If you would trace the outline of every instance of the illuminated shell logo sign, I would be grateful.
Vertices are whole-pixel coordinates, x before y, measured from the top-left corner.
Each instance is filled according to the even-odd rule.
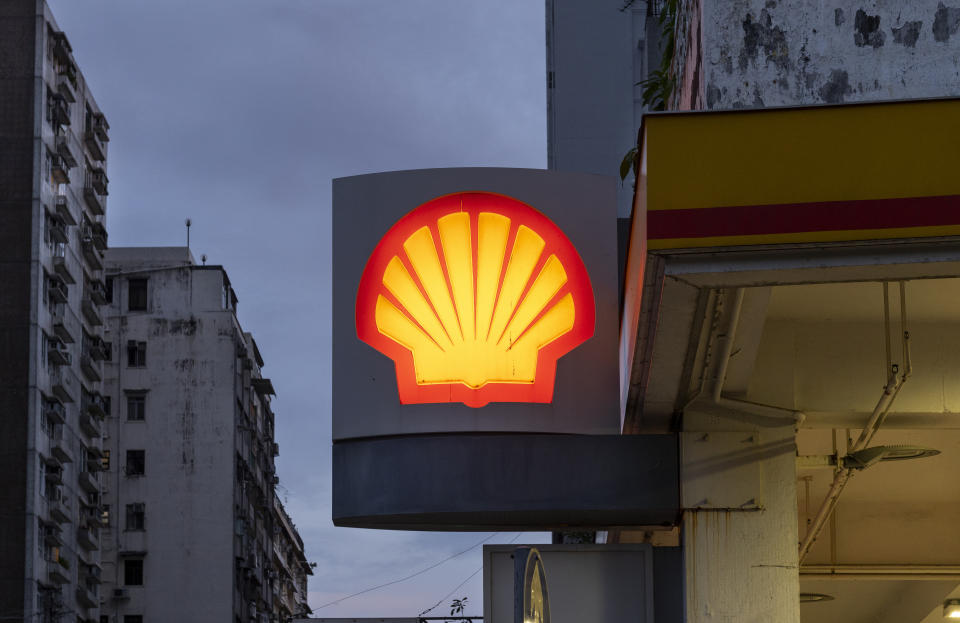
[[[524,203],[503,195],[471,192],[443,196],[423,204],[398,221],[380,241],[366,265],[359,288],[356,311],[358,337],[395,362],[400,401],[404,404],[460,402],[476,408],[491,402],[551,402],[557,360],[594,335],[595,318],[594,296],[585,266],[571,242],[548,218]]]

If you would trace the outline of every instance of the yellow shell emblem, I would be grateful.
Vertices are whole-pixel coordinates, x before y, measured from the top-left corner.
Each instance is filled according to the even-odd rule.
[[[438,198],[411,212],[388,232],[367,263],[358,293],[357,314],[358,336],[396,361],[401,403],[461,401],[474,407],[493,401],[550,402],[556,359],[593,335],[595,310],[589,279],[577,252],[558,228],[542,214],[509,197],[484,193],[462,193]]]

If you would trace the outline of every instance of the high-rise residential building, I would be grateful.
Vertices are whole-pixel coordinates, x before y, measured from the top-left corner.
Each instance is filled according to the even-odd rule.
[[[236,317],[237,298],[222,266],[196,265],[188,248],[111,248],[106,255],[108,299],[105,336],[112,346],[112,356],[105,369],[104,392],[111,406],[104,449],[104,513],[101,544],[104,582],[102,613],[119,623],[185,620],[260,622],[274,621],[276,580],[286,571],[283,562],[303,565],[302,544],[286,514],[276,507],[274,457],[278,455],[271,404],[272,382],[260,374],[264,363],[253,337],[242,329]],[[296,552],[290,555],[276,532],[291,534]]]
[[[99,621],[99,558],[101,421],[108,407],[101,393],[101,361],[106,357],[99,306],[104,303],[103,254],[107,241],[104,219],[107,190],[106,158],[109,127],[76,63],[66,34],[61,32],[44,0],[7,0],[0,5],[0,351],[0,468],[3,474],[0,507],[0,619],[32,621]]]

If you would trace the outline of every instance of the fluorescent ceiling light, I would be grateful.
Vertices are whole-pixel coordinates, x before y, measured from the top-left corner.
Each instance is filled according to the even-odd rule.
[[[960,619],[960,599],[947,599],[943,605],[943,617],[950,619]]]

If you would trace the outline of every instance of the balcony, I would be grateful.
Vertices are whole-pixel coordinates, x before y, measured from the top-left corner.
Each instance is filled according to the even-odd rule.
[[[106,304],[107,300],[106,288],[104,282],[101,280],[95,279],[97,280],[88,280],[86,284],[86,292],[95,304],[99,306]],[[96,236],[94,239],[94,244],[96,244]]]
[[[77,166],[77,160],[70,147],[68,136],[61,135],[56,137],[56,148],[57,154],[68,169],[73,168]]]
[[[89,297],[84,297],[81,303],[81,311],[88,322],[93,326],[101,326],[103,323],[97,304]]]
[[[53,466],[47,465],[44,471],[44,477],[47,483],[55,486],[59,486],[63,484],[62,478],[63,474],[62,466]]]
[[[103,170],[98,168],[87,172],[85,177],[84,192],[84,197],[88,207],[94,215],[104,215],[104,201],[103,197],[107,194],[107,178]]]
[[[67,259],[65,256],[65,249],[61,246],[55,253],[53,260],[53,267],[58,276],[67,284],[74,284],[76,281],[69,269],[67,263]]]
[[[99,481],[96,475],[89,471],[83,471],[78,474],[78,482],[81,488],[88,493],[99,493]]]
[[[50,450],[51,456],[61,463],[65,463],[72,462],[72,457],[70,454],[63,437],[63,431],[62,426],[56,426],[54,435],[51,436],[50,445]]]
[[[97,194],[104,196],[108,195],[108,179],[103,169],[98,167],[90,170],[88,179],[91,186]]]
[[[52,218],[47,221],[48,225],[48,232],[50,240],[55,243],[66,244],[69,242],[69,238],[65,224],[57,219]]]
[[[103,459],[104,455],[101,449],[95,446],[86,446],[87,454],[87,469],[92,472],[104,470]],[[97,518],[95,515],[94,517],[95,521]]]
[[[81,248],[83,256],[92,271],[99,271],[103,269],[103,262],[101,253],[96,247],[94,243],[92,234],[84,232],[81,237]]]
[[[94,417],[88,412],[84,411],[79,414],[79,423],[81,428],[86,435],[91,438],[97,438],[101,435],[99,418]]]
[[[62,67],[58,73],[57,80],[57,91],[67,102],[72,103],[76,102],[76,92],[78,88],[77,77],[77,70],[76,65],[71,61],[67,61]]]
[[[96,136],[103,142],[109,142],[109,138],[108,131],[110,127],[103,113],[94,113],[91,120],[92,129]]]
[[[66,65],[72,62],[70,56],[72,52],[72,48],[65,34],[60,31],[55,31],[50,34],[52,40],[53,48],[53,56],[60,65]]]
[[[85,608],[95,608],[99,606],[99,598],[97,591],[93,590],[88,586],[83,584],[77,585],[76,594],[77,601]]]
[[[98,336],[92,338],[89,343],[89,351],[92,358],[96,361],[108,360],[110,357],[110,348],[106,342]]]
[[[91,129],[87,129],[83,136],[85,145],[93,160],[101,162],[105,160],[105,152],[100,140],[96,133]]]
[[[49,118],[51,123],[55,128],[62,125],[68,126],[71,124],[70,113],[70,105],[66,99],[58,93],[53,96],[49,103]]]
[[[107,246],[107,233],[105,228],[101,222],[95,222],[90,225],[89,233],[92,239],[92,242],[97,249],[101,250],[106,250]]]
[[[51,176],[53,181],[59,184],[70,184],[69,173],[69,166],[60,156],[56,155],[51,157]]]
[[[99,361],[94,360],[88,350],[86,348],[82,349],[80,358],[81,370],[89,382],[98,382],[102,380],[102,370]]]
[[[74,372],[68,367],[55,367],[49,370],[49,374],[51,383],[51,392],[59,399],[63,402],[71,403],[76,401],[77,392],[79,388],[79,382]]]
[[[42,527],[43,533],[43,539],[45,544],[57,548],[62,547],[63,543],[61,529],[58,525],[46,525]]]
[[[68,295],[66,285],[60,279],[49,279],[47,289],[50,300],[55,303],[66,303],[68,299]]]
[[[104,161],[106,156],[104,143],[109,141],[108,131],[109,125],[104,117],[103,113],[94,113],[88,110],[85,120],[85,125],[83,137],[89,151],[94,160],[100,161]]]
[[[78,526],[77,539],[78,544],[87,551],[93,551],[99,548],[99,542],[98,535],[89,526],[83,525]]]
[[[53,325],[53,332],[60,341],[69,344],[75,343],[76,339],[80,333],[80,322],[70,307],[64,304],[59,304],[54,307],[51,314]]]
[[[70,210],[68,197],[64,195],[57,195],[55,199],[55,206],[57,214],[65,225],[74,226],[78,223],[77,222]]]
[[[81,572],[83,581],[89,584],[96,584],[98,585],[102,583],[102,570],[99,564],[95,563],[84,563],[81,568]]]
[[[63,497],[58,491],[57,497],[47,498],[47,506],[49,515],[52,520],[61,524],[71,522],[70,508],[68,499]]]
[[[49,580],[53,583],[58,584],[65,584],[70,582],[69,561],[61,555],[60,560],[47,560],[47,571]]]
[[[58,425],[65,422],[65,406],[59,402],[47,400],[44,405],[43,410],[44,415],[48,421]]]
[[[103,396],[98,393],[92,393],[84,392],[81,403],[81,408],[82,412],[87,413],[99,419],[105,417],[108,413],[106,406],[106,402]]]
[[[68,366],[72,364],[72,356],[65,345],[59,342],[53,342],[48,349],[47,354],[49,363],[55,366]]]

